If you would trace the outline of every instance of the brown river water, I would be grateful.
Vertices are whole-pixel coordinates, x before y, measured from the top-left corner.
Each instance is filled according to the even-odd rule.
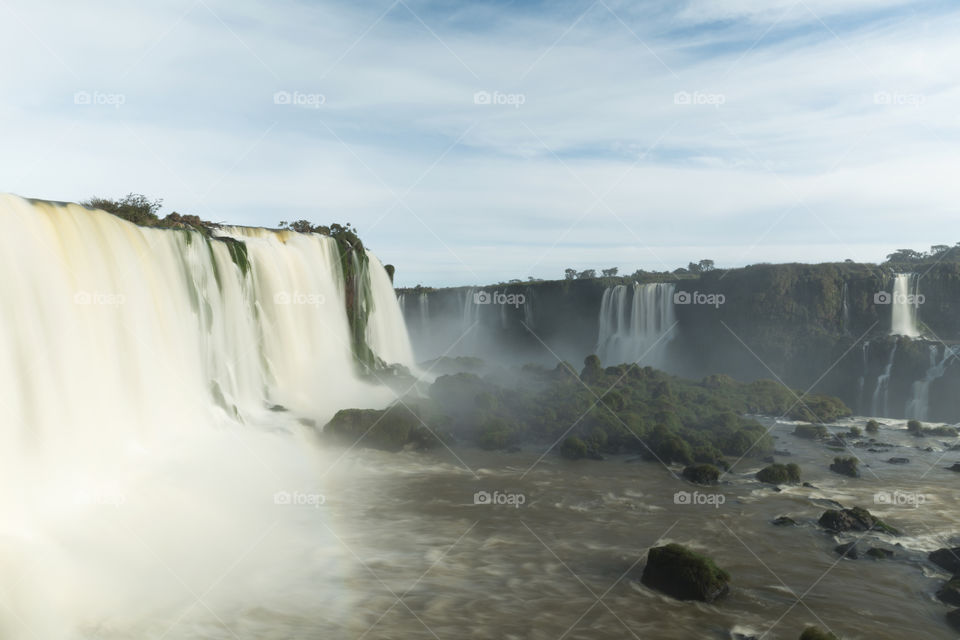
[[[940,437],[909,437],[900,421],[887,421],[876,438],[896,446],[882,453],[853,448],[862,459],[860,480],[833,474],[827,468],[836,451],[790,435],[793,424],[775,424],[777,448],[794,454],[777,460],[797,462],[814,488],[792,487],[779,492],[752,479],[760,461],[741,462],[718,487],[693,487],[659,464],[620,457],[573,463],[531,447],[515,454],[465,449],[393,454],[359,449],[316,451],[308,485],[273,485],[280,493],[262,495],[248,525],[222,538],[225,556],[216,568],[191,574],[192,560],[179,555],[172,570],[145,573],[153,580],[185,583],[182,595],[163,616],[155,611],[103,618],[76,637],[288,639],[327,638],[393,638],[670,639],[754,637],[795,640],[807,624],[816,624],[847,639],[956,638],[944,621],[948,608],[933,597],[946,575],[925,561],[926,552],[947,545],[960,531],[960,476],[944,468],[960,458]],[[714,605],[676,601],[644,587],[639,581],[648,547],[676,541],[707,553],[732,574],[731,594]],[[814,522],[832,502],[866,507],[905,534],[898,538],[873,533],[837,537],[823,532]],[[859,540],[860,560],[839,560],[832,548],[847,540]],[[892,560],[874,560],[862,554],[874,544],[895,550]],[[770,521],[783,514],[796,519],[798,527],[775,527]],[[893,455],[910,458],[909,465],[887,464]],[[863,425],[864,419],[850,419],[839,426]]]

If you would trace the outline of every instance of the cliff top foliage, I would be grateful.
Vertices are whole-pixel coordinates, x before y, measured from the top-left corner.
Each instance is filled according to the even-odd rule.
[[[945,245],[932,245],[929,251],[923,252],[907,249],[900,249],[888,255],[884,265],[896,271],[917,271],[941,263],[960,263],[960,242],[953,246]]]

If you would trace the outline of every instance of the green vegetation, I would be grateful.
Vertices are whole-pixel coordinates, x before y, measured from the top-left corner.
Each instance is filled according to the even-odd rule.
[[[865,431],[869,434],[876,434],[879,430],[879,423],[875,420],[871,419],[866,423],[865,427]]]
[[[833,462],[830,466],[830,470],[836,473],[856,478],[861,477],[858,468],[858,460],[853,457],[835,457]]]
[[[719,478],[720,472],[718,468],[710,464],[698,464],[688,466],[683,470],[682,474],[685,479],[696,484],[707,485],[716,484]]]
[[[772,484],[800,484],[800,467],[796,464],[790,463],[788,464],[772,464],[760,470],[756,475],[757,479],[762,482]]]
[[[395,405],[385,410],[346,409],[337,412],[323,430],[323,436],[328,439],[350,445],[357,443],[361,446],[389,451],[398,451],[405,448],[427,449],[440,444],[436,430],[427,426],[430,418],[419,411],[402,405]]]
[[[806,425],[797,425],[794,430],[793,435],[799,437],[807,439],[825,439],[829,434],[828,430],[822,425],[804,424]]]
[[[907,429],[909,433],[917,437],[933,436],[940,437],[958,437],[958,430],[954,427],[946,426],[930,427],[926,427],[918,420],[911,419],[907,423]]]
[[[680,600],[694,600],[711,602],[729,592],[729,573],[717,567],[712,559],[698,554],[681,545],[673,543],[665,546],[651,548],[648,553],[647,563],[641,578],[643,584]]]

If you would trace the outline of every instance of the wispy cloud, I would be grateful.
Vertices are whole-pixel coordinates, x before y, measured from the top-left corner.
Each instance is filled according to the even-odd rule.
[[[960,59],[960,10],[944,2],[787,0],[755,1],[489,3],[380,2],[374,5],[197,0],[157,5],[7,1],[0,5],[0,37],[9,61],[0,71],[3,190],[60,200],[138,191],[166,199],[167,208],[245,224],[272,225],[284,218],[352,221],[384,261],[398,264],[398,283],[453,284],[533,276],[558,277],[566,266],[674,267],[708,256],[723,266],[773,260],[877,259],[893,248],[956,241],[946,235],[957,200],[955,146],[960,128],[960,92],[954,71]]]

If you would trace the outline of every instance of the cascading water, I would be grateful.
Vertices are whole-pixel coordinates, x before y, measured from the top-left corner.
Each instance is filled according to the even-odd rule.
[[[912,397],[907,403],[905,413],[906,417],[922,420],[929,420],[929,403],[930,387],[933,382],[943,376],[951,359],[957,356],[956,348],[944,346],[942,356],[938,359],[940,348],[934,344],[929,346],[929,368],[922,379],[917,381],[913,384]]]
[[[673,303],[674,283],[661,283],[641,284],[635,283],[629,286],[619,285],[605,290],[601,302],[597,353],[604,364],[614,364],[639,362],[645,365],[658,366],[663,364],[665,348],[672,339],[675,322]]]
[[[317,523],[324,516],[282,506],[290,491],[325,489],[319,471],[334,462],[312,444],[309,424],[317,424],[343,406],[384,406],[393,393],[358,378],[345,309],[345,288],[335,241],[322,236],[241,228],[222,229],[234,242],[207,239],[201,233],[141,228],[102,212],[0,195],[0,263],[3,304],[0,308],[0,414],[3,418],[0,499],[0,588],[6,604],[0,612],[0,638],[158,638],[179,624],[175,637],[237,637],[222,620],[246,621],[251,601],[266,610],[343,606],[330,581],[348,578],[342,551]],[[379,262],[371,260],[370,344],[389,360],[413,361],[393,292]]]
[[[878,376],[876,385],[872,399],[872,416],[885,416],[889,415],[889,384],[892,372],[897,349],[898,343],[894,342],[888,362],[883,372]]]
[[[895,275],[891,300],[891,335],[900,335],[910,337],[918,337],[920,333],[918,326],[918,274],[904,273]]]

